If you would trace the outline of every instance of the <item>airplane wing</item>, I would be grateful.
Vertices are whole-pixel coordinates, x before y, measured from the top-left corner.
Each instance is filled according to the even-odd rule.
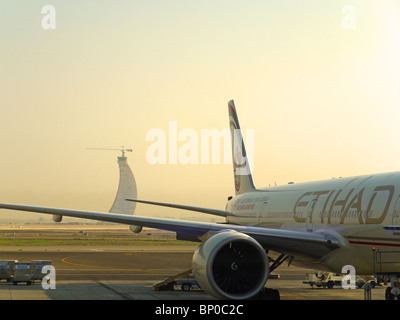
[[[167,203],[156,202],[152,201],[139,200],[135,199],[125,199],[126,201],[133,202],[162,206],[192,211],[200,212],[204,213],[209,214],[225,217],[227,216],[227,212],[222,210],[213,209],[183,205]]]
[[[8,204],[0,204],[0,209],[23,211],[55,215],[95,220],[160,229],[176,232],[180,234],[190,235],[194,239],[200,241],[204,240],[221,231],[228,230],[232,230],[249,235],[258,241],[263,248],[285,253],[300,254],[315,257],[321,257],[338,248],[344,243],[338,234],[329,233],[325,231],[307,232],[256,227],[214,223],[209,223],[169,219],[128,215],[122,214],[95,212],[53,208]]]

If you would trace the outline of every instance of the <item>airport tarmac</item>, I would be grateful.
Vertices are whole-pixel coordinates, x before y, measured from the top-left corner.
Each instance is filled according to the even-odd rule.
[[[148,229],[138,235],[134,235],[125,226],[111,225],[87,225],[71,226],[60,224],[50,225],[30,225],[20,226],[0,225],[0,239],[26,240],[46,239],[48,245],[4,245],[0,246],[0,260],[16,260],[20,261],[43,260],[50,260],[55,269],[55,289],[43,289],[40,280],[29,286],[23,283],[16,285],[0,281],[0,300],[149,300],[153,301],[162,300],[200,300],[215,301],[213,297],[200,290],[183,291],[179,289],[172,291],[153,291],[153,284],[191,268],[192,255],[198,246],[191,243],[184,245],[118,245],[118,240],[135,238],[145,240],[174,239],[172,234]],[[279,290],[281,300],[364,300],[364,289],[345,290],[338,286],[332,289],[312,287],[303,283],[307,273],[316,272],[311,269],[300,268],[283,264],[274,272],[281,276],[277,279],[268,279],[267,287]],[[49,245],[54,241],[68,239],[90,240],[114,238],[114,245]],[[372,300],[384,300],[385,286],[378,286],[372,290]]]
[[[137,247],[113,246],[77,248],[69,246],[62,247],[21,247],[13,251],[11,247],[1,248],[0,255],[0,260],[7,260],[11,259],[20,261],[41,260],[51,260],[56,272],[56,288],[44,290],[39,281],[29,286],[23,283],[15,285],[0,281],[0,300],[214,300],[202,290],[193,290],[186,292],[179,289],[172,291],[154,291],[152,287],[154,283],[181,272],[190,269],[191,260],[195,247],[143,246]],[[336,287],[332,289],[312,287],[303,283],[306,274],[314,270],[292,267],[287,267],[283,265],[275,271],[281,276],[277,279],[269,279],[266,286],[270,288],[279,289],[281,300],[364,300],[364,289],[345,290],[340,287]],[[383,300],[386,287],[378,286],[372,290],[372,300]]]

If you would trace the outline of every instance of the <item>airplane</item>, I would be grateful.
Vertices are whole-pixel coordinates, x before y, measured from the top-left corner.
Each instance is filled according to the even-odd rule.
[[[138,227],[147,227],[173,231],[177,233],[177,239],[201,242],[192,259],[192,272],[197,282],[204,291],[219,299],[250,299],[259,297],[260,292],[279,299],[279,291],[265,289],[269,274],[285,261],[335,273],[340,273],[343,267],[349,265],[354,267],[358,275],[370,275],[376,271],[373,260],[377,252],[400,247],[400,172],[369,175],[303,183],[291,183],[287,185],[262,188],[255,188],[245,148],[234,101],[228,101],[229,122],[231,133],[235,196],[229,197],[224,210],[133,199],[126,199],[129,201],[205,213],[225,218],[226,223],[210,223],[128,215],[115,213],[105,213],[12,204],[0,204],[1,209],[35,212],[53,215],[57,217],[65,216],[113,222]],[[390,264],[384,265],[384,271],[393,275],[400,274],[400,255],[396,254]],[[396,287],[392,281],[392,293]]]

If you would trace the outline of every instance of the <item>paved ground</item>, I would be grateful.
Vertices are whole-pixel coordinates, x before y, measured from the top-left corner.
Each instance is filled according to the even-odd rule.
[[[203,300],[214,299],[201,290],[193,290],[189,292],[178,290],[172,292],[155,291],[151,288],[154,283],[181,272],[190,269],[192,255],[195,247],[121,247],[73,248],[67,246],[55,248],[21,247],[16,251],[9,249],[0,252],[0,260],[14,259],[19,261],[42,260],[51,260],[56,272],[56,289],[43,290],[40,281],[30,286],[23,284],[15,286],[6,282],[0,283],[0,299],[5,300],[127,300],[177,300],[181,299],[190,300]],[[267,287],[279,289],[282,300],[364,300],[364,289],[345,290],[340,287],[336,287],[332,289],[311,287],[303,283],[306,273],[314,271],[309,269],[282,266],[276,270],[280,274],[280,279],[270,279]],[[378,287],[372,290],[372,300],[383,300],[385,287]]]
[[[41,260],[51,260],[55,269],[56,289],[43,289],[40,281],[30,286],[23,284],[15,285],[0,281],[0,300],[59,300],[111,301],[120,300],[136,301],[135,307],[146,308],[146,302],[152,301],[156,302],[148,308],[153,308],[163,301],[177,301],[181,304],[190,301],[216,301],[202,290],[195,290],[184,292],[180,290],[170,291],[156,291],[152,289],[153,284],[178,273],[190,269],[192,256],[197,246],[148,246],[91,245],[39,246],[0,246],[0,260],[16,260],[20,261]],[[166,233],[157,233],[153,230],[147,230],[138,235],[134,235],[126,228],[112,225],[98,226],[70,226],[62,225],[12,226],[6,225],[0,226],[0,238],[13,239],[55,239],[117,239],[137,237],[143,239],[172,239],[173,235]],[[275,271],[280,274],[280,279],[270,279],[266,285],[271,288],[279,289],[281,300],[303,301],[308,300],[328,301],[333,300],[364,300],[364,289],[347,290],[337,287],[332,289],[320,288],[313,288],[303,283],[306,274],[315,270],[282,266]],[[376,287],[372,292],[372,300],[383,300],[386,287]]]

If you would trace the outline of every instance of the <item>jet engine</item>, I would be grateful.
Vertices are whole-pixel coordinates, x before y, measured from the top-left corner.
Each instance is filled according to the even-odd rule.
[[[217,233],[201,244],[194,254],[192,261],[192,268],[193,274],[197,282],[203,290],[217,298],[222,299],[247,299],[253,297],[263,289],[268,277],[269,271],[268,257],[265,251],[262,247],[256,240],[249,236],[232,230],[228,230]]]
[[[53,215],[53,220],[56,222],[61,222],[63,217],[62,215],[54,214]]]

